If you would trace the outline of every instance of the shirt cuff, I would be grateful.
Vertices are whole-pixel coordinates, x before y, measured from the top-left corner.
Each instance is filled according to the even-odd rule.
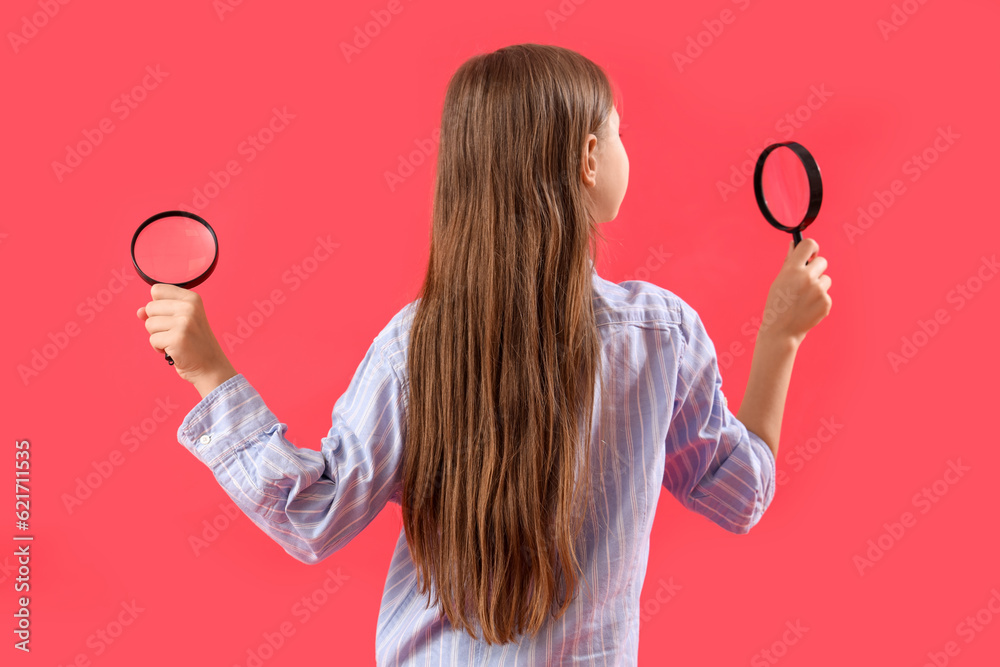
[[[260,434],[271,432],[278,423],[277,418],[267,407],[257,391],[242,374],[237,374],[222,383],[201,399],[183,419],[177,433],[178,441],[207,466],[214,467],[236,452],[256,442]]]

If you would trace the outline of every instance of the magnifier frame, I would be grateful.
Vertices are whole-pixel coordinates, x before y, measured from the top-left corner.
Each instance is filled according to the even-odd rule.
[[[817,162],[805,147],[798,143],[790,141],[776,143],[769,146],[762,152],[757,161],[754,173],[754,185],[757,204],[764,216],[771,225],[785,232],[793,233],[797,243],[801,238],[800,234],[817,217],[821,205],[823,192],[821,175]],[[807,175],[810,191],[809,205],[802,221],[794,226],[787,226],[779,222],[770,211],[763,193],[762,182],[763,167],[767,157],[774,149],[785,146],[793,151],[802,163]]]
[[[215,247],[215,253],[211,265],[200,275],[189,281],[181,283],[163,283],[172,284],[185,289],[190,289],[200,284],[210,276],[217,263],[219,251],[218,239],[213,229],[204,219],[197,215],[186,211],[173,210],[159,213],[152,216],[142,223],[133,235],[130,254],[135,268],[141,278],[150,285],[163,282],[154,279],[143,272],[136,261],[134,251],[136,241],[144,228],[157,220],[167,217],[185,217],[195,220],[205,226],[212,235]]]

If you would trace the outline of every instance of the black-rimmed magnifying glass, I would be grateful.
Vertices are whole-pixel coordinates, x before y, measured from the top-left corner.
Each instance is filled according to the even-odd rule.
[[[821,205],[823,192],[821,176],[818,164],[809,151],[797,142],[783,142],[770,145],[759,156],[754,173],[754,185],[757,204],[765,218],[775,228],[792,234],[796,247],[802,238],[801,234],[817,217]]]
[[[186,289],[193,288],[206,280],[214,270],[218,259],[218,242],[215,232],[205,220],[198,215],[185,211],[173,210],[159,213],[150,217],[139,226],[131,240],[131,258],[139,276],[150,285],[160,283],[171,284]],[[165,353],[165,360],[173,366],[174,361]]]

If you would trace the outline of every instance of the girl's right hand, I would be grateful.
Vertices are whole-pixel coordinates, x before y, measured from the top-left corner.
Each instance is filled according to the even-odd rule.
[[[782,267],[770,288],[759,333],[789,338],[797,344],[801,343],[807,332],[829,314],[833,301],[827,292],[833,280],[824,273],[828,265],[827,259],[818,255],[819,245],[813,238],[803,238],[797,246],[790,239],[789,249]]]

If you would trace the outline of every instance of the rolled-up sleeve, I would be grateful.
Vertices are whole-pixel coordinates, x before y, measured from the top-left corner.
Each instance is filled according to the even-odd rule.
[[[773,454],[764,441],[745,427],[729,409],[721,390],[722,382],[714,346],[696,312],[686,306],[687,345],[681,348],[672,420],[668,428],[663,486],[687,508],[701,514],[732,533],[746,534],[760,519],[774,497],[776,468]]]
[[[396,499],[405,427],[402,386],[375,339],[346,390],[333,407],[332,424],[318,451],[294,446],[284,436],[288,426],[277,419],[242,373],[228,379],[203,398],[184,418],[178,430],[178,440],[212,471],[216,479],[237,506],[288,553],[304,563],[317,563],[344,546],[375,518],[388,501]]]

